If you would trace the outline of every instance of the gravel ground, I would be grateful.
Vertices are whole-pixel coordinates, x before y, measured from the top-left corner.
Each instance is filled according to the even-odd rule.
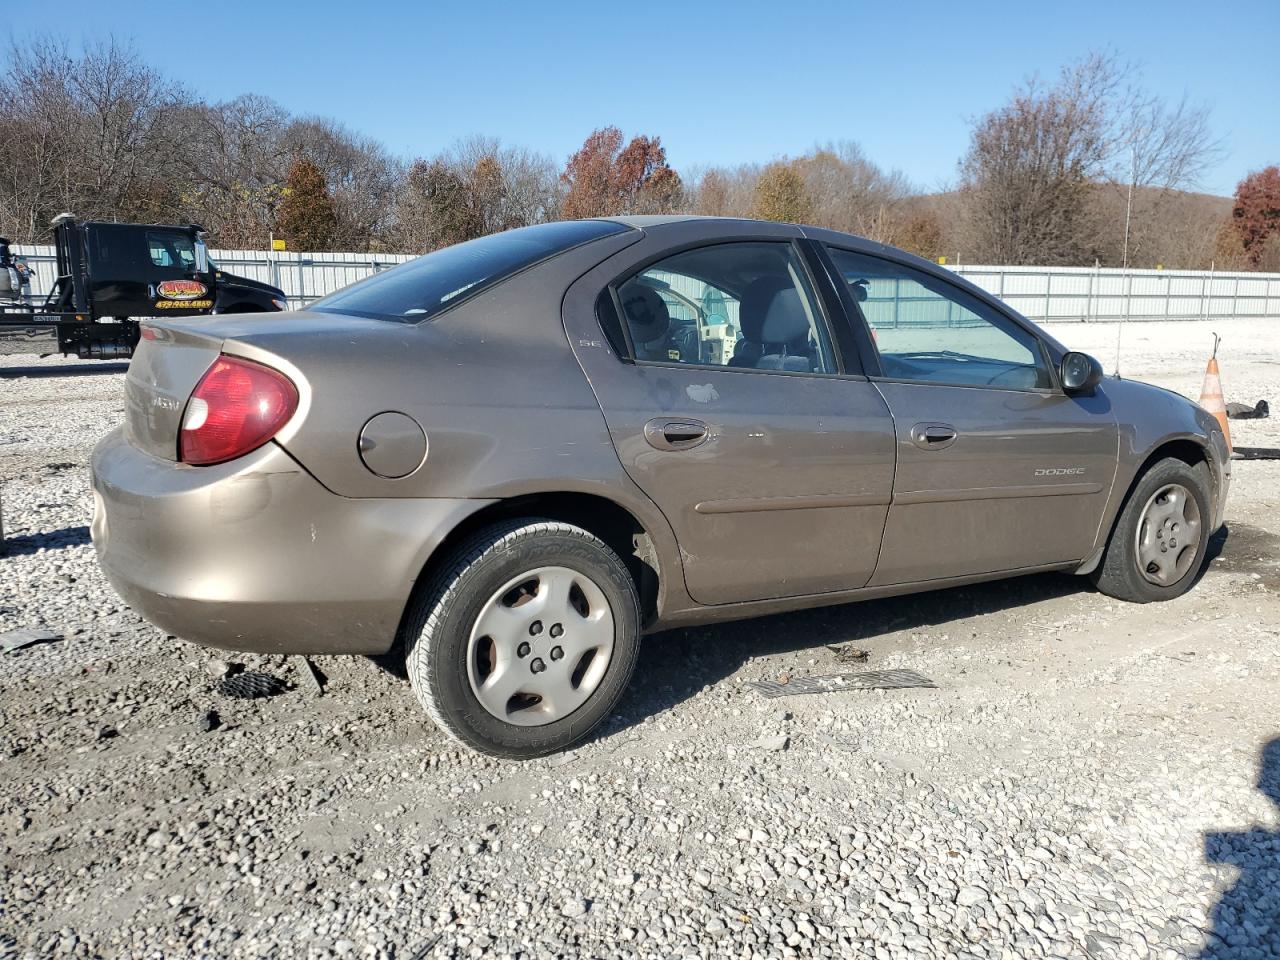
[[[92,505],[84,467],[93,442],[122,416],[121,373],[44,360],[18,378],[0,380],[0,477],[9,553],[0,561],[0,630],[47,624],[66,637],[6,656],[0,664],[0,957],[950,957],[1280,958],[1280,462],[1237,462],[1227,533],[1198,588],[1173,603],[1137,607],[1108,600],[1074,577],[1045,576],[648,637],[634,687],[600,735],[572,753],[517,765],[465,754],[428,724],[397,667],[357,658],[316,658],[328,686],[315,697],[299,660],[238,656],[235,661],[286,678],[294,688],[271,700],[232,701],[213,691],[220,656],[158,633],[117,600],[96,569],[86,527]],[[1197,395],[1210,336],[1204,324],[1130,324],[1124,332],[1124,373]],[[936,679],[938,689],[764,699],[744,681],[849,671],[854,649],[868,652],[868,668],[910,667]],[[1217,324],[1228,400],[1280,399],[1280,336],[1258,323]],[[1113,364],[1115,327],[1070,325],[1053,333]],[[1280,419],[1234,424],[1237,445],[1280,446]]]

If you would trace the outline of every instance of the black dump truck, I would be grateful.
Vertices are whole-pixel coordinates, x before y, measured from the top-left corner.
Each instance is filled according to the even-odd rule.
[[[53,221],[58,277],[49,295],[38,302],[25,292],[24,279],[6,239],[0,237],[0,354],[65,354],[87,359],[118,359],[131,357],[139,338],[138,318],[286,310],[286,296],[277,287],[224,272],[210,260],[203,231],[199,226],[147,225],[76,220],[66,213]]]

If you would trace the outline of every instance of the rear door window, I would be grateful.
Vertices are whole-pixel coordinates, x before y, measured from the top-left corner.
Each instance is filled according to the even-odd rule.
[[[583,244],[632,229],[623,224],[598,219],[544,224],[511,230],[446,247],[356,283],[316,302],[310,309],[406,323],[425,321],[521,270]]]
[[[655,263],[617,286],[617,298],[627,339],[626,350],[634,361],[683,364],[792,373],[833,374],[838,372],[832,347],[803,263],[791,244],[784,242],[731,242],[687,250]]]

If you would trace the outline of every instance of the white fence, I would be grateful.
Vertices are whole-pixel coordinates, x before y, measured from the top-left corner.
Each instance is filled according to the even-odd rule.
[[[962,265],[950,269],[993,294],[1030,319],[1040,322],[1179,320],[1280,317],[1280,274],[1200,271],[1136,270],[1054,267],[974,266]]]
[[[1043,322],[1173,320],[1244,318],[1280,318],[1280,274],[1048,267],[961,266],[949,268],[995,295],[1032,320]],[[403,254],[311,253],[211,250],[214,260],[229,272],[270,283],[284,290],[292,306],[302,306],[359,279],[413,258]],[[15,251],[24,255],[34,270],[33,294],[44,295],[55,281],[56,264],[53,246],[15,246]]]

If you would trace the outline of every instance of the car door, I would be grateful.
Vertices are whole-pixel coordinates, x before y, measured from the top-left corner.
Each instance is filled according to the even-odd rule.
[[[833,303],[819,300],[807,258],[797,242],[785,239],[709,242],[662,256],[650,238],[614,258],[617,272],[595,300],[600,322],[614,350],[594,350],[592,340],[575,342],[624,469],[665,514],[677,538],[689,595],[700,604],[721,604],[837,591],[864,586],[874,570],[892,487],[894,442],[891,418],[882,396],[861,374],[855,357],[843,366],[831,339],[827,314]]]
[[[1046,346],[1032,329],[947,279],[901,262],[831,246],[826,249],[853,319],[870,332],[877,369],[871,378],[886,400],[895,422],[897,467],[879,562],[869,585],[886,585],[1058,564],[1083,559],[1093,546],[1117,464],[1117,426],[1104,393],[1075,398],[1064,394]]]

